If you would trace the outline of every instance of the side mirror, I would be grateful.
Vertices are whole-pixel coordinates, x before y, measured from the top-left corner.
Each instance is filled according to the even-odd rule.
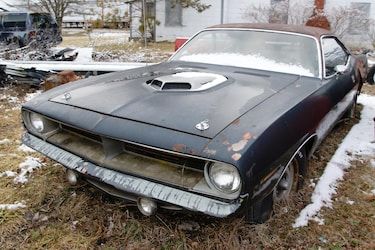
[[[347,68],[347,66],[343,65],[336,65],[334,68],[335,72],[337,72],[339,74],[344,74],[346,72]]]

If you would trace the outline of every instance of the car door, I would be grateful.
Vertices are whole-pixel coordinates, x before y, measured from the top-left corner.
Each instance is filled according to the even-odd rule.
[[[322,85],[319,92],[320,94],[320,100],[324,100],[324,105],[320,105],[316,112],[317,116],[321,119],[317,132],[319,139],[323,139],[337,121],[351,104],[356,95],[356,82],[354,66],[355,64],[355,59],[337,38],[332,36],[324,36],[321,42],[323,58],[323,74]]]

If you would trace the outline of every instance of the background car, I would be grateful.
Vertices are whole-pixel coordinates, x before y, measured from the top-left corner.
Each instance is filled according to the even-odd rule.
[[[62,40],[61,32],[56,22],[52,16],[48,13],[41,13],[19,12],[4,12],[0,14],[0,41],[5,45],[15,45],[19,47],[25,46],[29,44],[33,41],[35,41],[37,45],[41,46],[46,45],[52,45],[60,43]]]

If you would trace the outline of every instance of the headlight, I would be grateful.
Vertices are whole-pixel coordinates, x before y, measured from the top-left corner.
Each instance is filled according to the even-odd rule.
[[[29,117],[31,126],[38,132],[41,133],[43,132],[45,127],[44,118],[41,116],[35,113],[30,113]]]
[[[233,193],[239,190],[241,183],[240,175],[235,167],[231,165],[223,163],[213,163],[210,167],[209,172],[209,176],[212,183],[217,189],[223,192],[229,193]]]
[[[25,111],[25,109],[22,113],[23,118],[26,128],[32,132],[39,134],[44,134],[55,130],[59,128],[59,124],[43,116],[33,112]]]

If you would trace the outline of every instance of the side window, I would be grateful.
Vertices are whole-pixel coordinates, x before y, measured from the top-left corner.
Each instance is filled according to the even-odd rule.
[[[348,59],[348,55],[335,38],[324,38],[322,44],[324,57],[326,76],[330,76],[336,73],[334,69],[336,65],[346,65]]]

